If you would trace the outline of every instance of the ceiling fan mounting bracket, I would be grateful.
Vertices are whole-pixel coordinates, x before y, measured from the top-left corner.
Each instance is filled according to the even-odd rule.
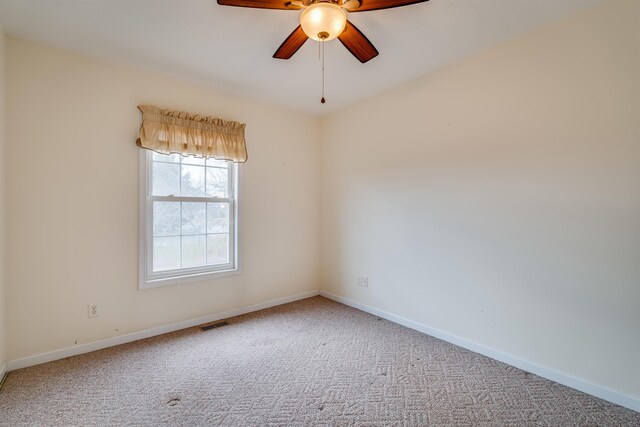
[[[292,10],[299,10],[307,6],[301,1],[297,0],[294,0],[292,1],[285,2],[285,7]]]

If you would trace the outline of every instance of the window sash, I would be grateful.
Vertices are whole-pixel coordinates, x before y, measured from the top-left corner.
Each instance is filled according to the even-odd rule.
[[[178,277],[206,272],[227,271],[235,268],[235,204],[233,199],[217,199],[220,201],[229,203],[229,233],[212,233],[194,234],[195,236],[202,235],[206,236],[210,234],[228,234],[229,238],[228,258],[230,262],[222,264],[207,265],[195,267],[187,267],[169,270],[165,270],[153,272],[153,203],[159,197],[155,196],[147,196],[147,225],[146,251],[147,255],[146,260],[146,273],[147,281],[158,279]],[[198,201],[201,198],[190,198],[170,197],[171,201],[182,202]],[[190,236],[181,233],[178,237]],[[215,202],[215,201],[207,199],[207,202]],[[165,200],[165,197],[160,198]]]
[[[238,267],[237,232],[237,177],[237,165],[230,163],[227,168],[227,191],[228,197],[153,196],[153,159],[152,152],[148,150],[143,150],[141,164],[145,171],[145,182],[141,183],[141,189],[144,193],[141,199],[141,220],[145,224],[141,229],[141,264],[140,285],[141,289],[172,284],[183,279],[189,280],[212,274],[218,274],[236,271]],[[228,247],[228,263],[182,268],[153,272],[153,203],[161,201],[178,202],[223,203],[228,204],[229,210]],[[181,242],[184,235],[180,232]],[[214,234],[206,232],[202,235]]]
[[[154,160],[153,152],[149,151],[146,153],[147,187],[145,190],[147,196],[160,197],[177,197],[188,198],[192,196],[182,196],[182,177],[179,175],[179,185],[181,196],[153,196],[153,163],[158,163],[178,166],[181,173],[182,169],[182,166],[200,167],[204,169],[205,175],[205,192],[206,190],[206,172],[208,169],[227,170],[227,195],[233,195],[234,187],[234,179],[236,167],[236,163],[229,162],[226,168],[212,165],[185,163],[183,159],[181,158],[180,162],[175,162],[158,160]],[[200,197],[196,197],[194,198],[209,199],[214,198],[207,196]],[[179,153],[178,156],[182,157]]]

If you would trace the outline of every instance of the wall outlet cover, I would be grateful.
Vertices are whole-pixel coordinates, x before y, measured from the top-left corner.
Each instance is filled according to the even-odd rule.
[[[100,316],[99,309],[98,311],[98,306],[95,304],[88,304],[87,307],[88,312],[88,316],[89,318],[96,317]]]

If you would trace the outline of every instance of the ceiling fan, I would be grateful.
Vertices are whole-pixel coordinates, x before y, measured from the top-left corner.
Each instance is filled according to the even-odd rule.
[[[303,10],[300,16],[300,24],[287,38],[276,51],[273,57],[279,59],[290,59],[309,38],[323,42],[338,38],[342,43],[360,62],[365,63],[378,55],[378,51],[362,32],[347,19],[346,11],[350,13],[399,7],[423,2],[429,0],[217,0],[219,5],[254,8],[294,10]]]

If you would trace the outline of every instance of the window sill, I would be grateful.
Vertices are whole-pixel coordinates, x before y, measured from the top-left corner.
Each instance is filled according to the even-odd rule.
[[[241,274],[240,268],[233,268],[233,269],[205,272],[171,277],[159,278],[142,280],[139,285],[139,290],[143,290],[186,283],[207,280],[214,280],[220,278],[239,275]]]

